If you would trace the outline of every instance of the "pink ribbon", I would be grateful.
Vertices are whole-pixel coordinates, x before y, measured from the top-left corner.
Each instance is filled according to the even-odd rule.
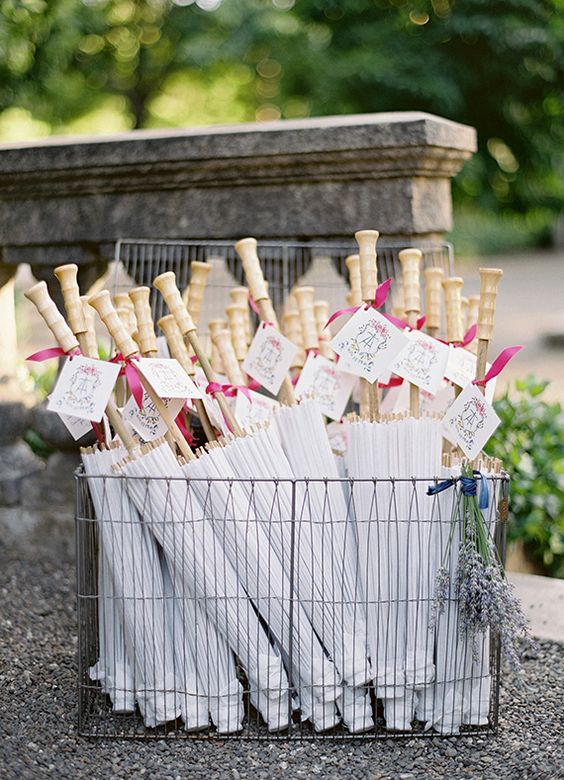
[[[185,423],[184,419],[183,410],[181,410],[177,416],[175,420],[176,424],[189,446],[193,446],[195,442],[195,438],[192,433],[188,429]]]
[[[261,385],[258,381],[254,379],[250,379],[250,380],[247,386],[248,386],[249,390],[258,391],[256,390],[260,389]]]
[[[218,382],[209,382],[205,390],[206,393],[212,395],[217,393],[221,393],[228,397],[235,397],[240,390],[243,393],[249,402],[252,403],[252,400],[249,388],[243,385],[221,384]]]
[[[477,329],[477,324],[473,324],[468,330],[460,342],[451,342],[445,341],[437,338],[436,340],[448,346],[450,342],[455,348],[464,348],[470,344],[476,337]]]
[[[122,363],[122,367],[119,376],[125,375],[126,380],[132,395],[139,408],[142,408],[143,394],[143,387],[139,378],[138,369],[134,366],[133,361],[139,360],[139,355],[134,355],[125,359],[122,353],[118,353],[108,362],[117,363]]]
[[[472,384],[480,386],[484,386],[492,379],[498,376],[512,358],[525,347],[518,345],[505,348],[494,360],[489,370],[486,374],[483,380],[473,380]]]
[[[248,294],[248,300],[250,307],[254,312],[256,315],[260,317],[260,312],[256,304],[256,303],[252,297],[250,291]]]
[[[364,307],[368,310],[368,308],[379,309],[386,301],[389,289],[392,279],[390,278],[376,288],[374,302],[367,304],[362,304],[359,306],[340,309],[334,312],[330,317],[323,329],[327,328],[333,321],[344,314],[355,313],[360,309]]]
[[[399,386],[403,383],[404,379],[398,376],[393,376],[388,383],[378,383],[378,387],[382,389],[387,389]]]
[[[68,356],[71,361],[73,357],[81,355],[80,349],[76,348],[67,353],[60,347],[54,347],[41,350],[27,357],[25,360],[36,362],[42,362],[49,359]]]

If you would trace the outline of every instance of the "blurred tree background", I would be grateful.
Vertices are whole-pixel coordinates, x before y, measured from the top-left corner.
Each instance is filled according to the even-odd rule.
[[[480,149],[456,181],[454,194],[461,240],[467,223],[480,226],[486,249],[491,251],[547,241],[564,200],[564,0],[53,0],[51,0],[0,0],[0,140],[17,141],[57,133],[110,133],[135,128],[151,128],[396,110],[423,110],[477,127]]]

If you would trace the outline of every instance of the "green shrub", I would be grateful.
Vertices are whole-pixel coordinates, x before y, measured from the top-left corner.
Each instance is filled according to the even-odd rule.
[[[493,404],[502,422],[487,446],[488,452],[502,460],[511,477],[509,540],[522,540],[526,551],[535,559],[541,561],[548,575],[564,578],[564,411],[560,403],[548,403],[540,398],[549,383],[529,376],[524,380],[518,380],[516,384],[517,396],[511,397],[507,393]]]

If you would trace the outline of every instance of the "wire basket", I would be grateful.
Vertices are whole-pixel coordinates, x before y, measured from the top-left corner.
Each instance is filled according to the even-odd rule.
[[[498,722],[500,650],[498,636],[483,634],[475,648],[458,630],[458,603],[452,590],[443,612],[432,621],[435,574],[443,559],[459,494],[459,485],[430,498],[425,491],[435,479],[361,480],[182,480],[117,476],[87,478],[81,467],[76,474],[79,713],[79,734],[91,737],[150,738],[355,739],[495,733]],[[484,517],[503,559],[509,478],[502,475],[489,477],[490,501]],[[111,510],[100,523],[96,520],[91,495],[94,489]],[[344,588],[343,570],[355,572],[351,584]],[[133,498],[142,512],[130,510]],[[449,566],[456,565],[454,544]]]
[[[167,271],[175,271],[179,288],[184,289],[189,282],[191,261],[205,261],[214,266],[206,287],[203,313],[199,325],[200,333],[205,336],[209,319],[224,317],[225,307],[230,303],[229,292],[235,284],[245,285],[243,270],[232,241],[171,241],[124,239],[117,242],[115,249],[116,272],[113,283],[114,292],[126,291],[134,284],[152,285],[152,280],[158,275]],[[354,243],[319,242],[270,242],[258,242],[258,252],[264,276],[269,284],[269,293],[276,311],[280,314],[287,294],[296,283],[309,284],[315,287],[318,298],[327,300],[332,311],[342,306],[348,287],[348,272],[345,262],[347,256],[359,251]],[[392,277],[401,286],[399,251],[412,245],[408,242],[378,242],[378,279],[383,280]],[[440,266],[448,277],[454,274],[453,250],[451,244],[422,241],[416,245],[422,252],[424,266]],[[167,312],[162,298],[152,289],[151,304],[155,322]]]

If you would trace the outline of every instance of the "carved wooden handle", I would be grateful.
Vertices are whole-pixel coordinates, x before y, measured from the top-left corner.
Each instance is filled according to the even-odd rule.
[[[392,296],[392,315],[402,320],[406,320],[406,313],[405,306],[403,289],[401,286],[397,286],[394,290]]]
[[[137,343],[137,336],[136,323],[134,328],[130,314],[130,310],[126,307],[120,306],[114,307],[117,314],[127,334],[131,336]]]
[[[438,330],[441,326],[442,283],[444,274],[442,268],[433,266],[424,269],[425,289],[425,305],[426,325],[427,329]]]
[[[445,295],[445,306],[447,337],[447,341],[452,342],[460,342],[463,338],[463,326],[461,316],[461,292],[463,285],[463,279],[459,277],[449,277],[443,280],[443,287]]]
[[[470,295],[468,299],[469,303],[467,314],[467,319],[465,325],[466,329],[477,323],[478,319],[478,315],[480,299],[480,294],[476,295]]]
[[[247,347],[252,342],[252,324],[248,297],[249,295],[249,291],[247,287],[242,286],[233,288],[230,292],[229,295],[233,303],[244,308],[246,313],[245,318],[245,336]]]
[[[405,310],[409,320],[410,314],[419,314],[421,310],[420,287],[420,267],[422,256],[421,250],[412,248],[401,250],[398,255],[402,268],[402,274]]]
[[[182,335],[174,317],[171,313],[159,319],[157,323],[167,342],[171,356],[179,362],[189,376],[195,376],[195,368],[189,356],[188,350],[184,342]]]
[[[366,302],[372,302],[374,298],[378,280],[377,275],[377,259],[376,244],[379,236],[379,232],[375,230],[360,230],[355,233],[355,238],[359,247],[359,261],[362,299]]]
[[[224,374],[224,368],[221,356],[215,344],[214,339],[219,332],[227,328],[228,323],[223,319],[213,319],[208,322],[209,334],[212,342],[211,357],[211,365],[215,373],[220,374]]]
[[[335,354],[329,343],[332,339],[330,328],[325,326],[329,317],[329,303],[326,301],[319,300],[314,302],[314,314],[319,345],[319,350],[321,355],[330,360],[335,360]]]
[[[260,301],[268,298],[268,293],[260,263],[257,253],[257,243],[256,239],[250,237],[239,240],[234,246],[242,262],[246,278],[250,289],[251,295],[256,303]]]
[[[126,358],[138,353],[138,348],[136,344],[128,334],[113,305],[108,291],[104,290],[90,297],[90,304],[98,313],[115,343],[118,351]]]
[[[303,286],[301,287],[296,287],[294,291],[294,295],[296,299],[299,311],[302,333],[303,343],[305,350],[316,349],[319,347],[314,311],[314,297],[315,291],[313,287]]]
[[[239,364],[232,345],[231,335],[228,329],[224,329],[215,333],[213,341],[221,357],[225,373],[229,382],[234,385],[242,385],[246,384],[244,375],[240,368]]]
[[[299,311],[297,309],[294,311],[289,311],[284,314],[282,319],[283,323],[284,333],[289,340],[299,348],[292,360],[290,368],[295,369],[301,369],[305,362],[305,352],[303,348],[302,331]]]
[[[190,281],[187,289],[186,294],[183,298],[194,323],[198,323],[200,317],[203,299],[208,276],[213,267],[210,263],[197,261],[193,261],[190,265]]]
[[[25,297],[33,303],[42,317],[55,338],[60,347],[66,354],[78,348],[79,343],[49,295],[46,283],[42,281],[33,286],[24,293]]]
[[[225,309],[229,323],[229,327],[233,347],[236,358],[239,362],[245,359],[247,352],[247,335],[248,313],[248,307],[237,304],[230,304]]]
[[[150,296],[151,292],[149,287],[141,286],[130,290],[128,294],[133,305],[137,327],[137,340],[142,356],[152,356],[156,355],[158,350],[156,337],[153,324],[153,320],[150,302]]]
[[[490,340],[492,336],[497,292],[497,288],[503,274],[503,270],[496,268],[480,268],[480,298],[477,325],[477,338],[481,340]]]
[[[98,358],[98,349],[95,326],[95,310],[89,305],[89,296],[81,296],[80,299],[86,326],[86,332],[81,335],[81,351],[89,357]]]
[[[467,328],[466,323],[468,318],[469,298],[461,295],[461,321],[463,333]]]
[[[80,299],[80,293],[77,280],[78,266],[75,264],[69,264],[56,267],[54,273],[58,280],[60,285],[69,326],[75,335],[85,333],[87,329],[82,305]]]
[[[183,336],[197,329],[182,300],[181,295],[176,284],[176,278],[174,272],[165,272],[154,279],[153,284],[161,293],[171,313],[175,318]]]
[[[348,301],[351,306],[357,306],[361,305],[362,301],[361,276],[360,273],[360,258],[358,254],[346,256],[345,261],[349,274],[350,294],[349,292]]]

